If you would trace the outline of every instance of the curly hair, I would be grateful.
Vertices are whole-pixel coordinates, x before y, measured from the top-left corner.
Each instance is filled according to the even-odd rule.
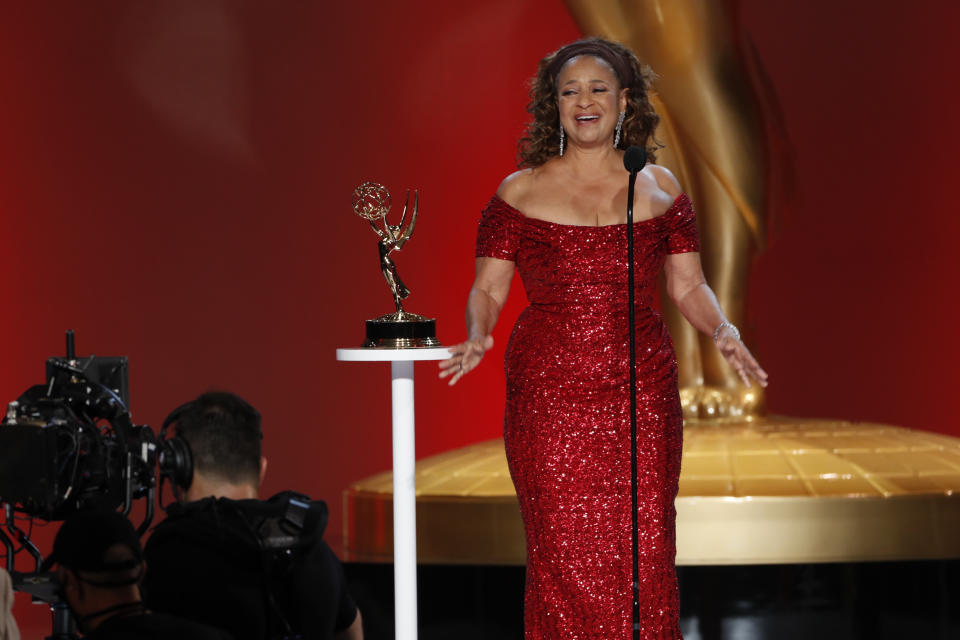
[[[530,99],[527,110],[533,117],[518,144],[518,167],[538,167],[554,156],[559,154],[560,134],[558,100],[556,81],[561,68],[572,58],[583,55],[595,56],[611,66],[622,88],[628,89],[626,113],[619,148],[624,149],[632,145],[644,146],[651,162],[655,160],[655,151],[663,146],[656,141],[653,135],[659,119],[649,100],[647,93],[655,76],[649,67],[641,64],[635,55],[626,46],[598,37],[593,37],[571,43],[548,55],[540,61],[536,76],[531,80]]]

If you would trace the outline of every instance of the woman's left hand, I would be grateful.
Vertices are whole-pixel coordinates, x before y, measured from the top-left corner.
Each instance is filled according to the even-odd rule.
[[[738,374],[746,386],[752,386],[751,379],[756,381],[761,387],[766,387],[768,383],[768,375],[760,366],[748,349],[731,329],[725,327],[720,330],[716,340],[716,345],[726,359]]]

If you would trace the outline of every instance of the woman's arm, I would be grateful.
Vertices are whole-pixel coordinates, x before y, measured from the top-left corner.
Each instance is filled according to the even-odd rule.
[[[723,323],[726,319],[713,292],[707,284],[700,263],[699,253],[687,252],[667,256],[664,268],[666,276],[667,293],[687,319],[698,330],[711,335],[716,327]]]
[[[450,348],[452,357],[439,363],[441,379],[452,375],[448,384],[453,385],[466,373],[478,365],[485,352],[493,346],[492,332],[507,297],[515,266],[513,262],[496,258],[481,257],[476,259],[476,277],[469,295],[466,311],[467,340]]]
[[[698,330],[714,337],[715,344],[747,386],[751,386],[751,377],[762,386],[767,386],[767,375],[740,339],[738,330],[728,322],[712,290],[705,280],[698,252],[686,252],[667,255],[665,265],[667,292],[686,319]],[[682,193],[680,184],[667,168],[651,164],[645,169],[656,181],[659,187],[675,199]]]
[[[708,285],[704,277],[698,253],[690,252],[668,255],[665,264],[666,281],[668,294],[688,321],[698,330],[714,337],[716,345],[747,386],[751,386],[751,379],[755,380],[762,386],[766,386],[768,376],[739,338],[738,332],[726,319],[712,290]]]

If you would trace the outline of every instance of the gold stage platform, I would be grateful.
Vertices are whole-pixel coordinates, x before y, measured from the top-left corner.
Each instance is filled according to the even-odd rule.
[[[960,439],[881,424],[787,418],[770,416],[750,420],[687,422],[677,509],[677,565],[747,564],[960,558]],[[416,470],[418,562],[437,564],[523,564],[525,560],[523,529],[501,439],[472,445],[419,461]],[[392,473],[386,472],[358,481],[344,492],[344,556],[351,561],[392,562]]]

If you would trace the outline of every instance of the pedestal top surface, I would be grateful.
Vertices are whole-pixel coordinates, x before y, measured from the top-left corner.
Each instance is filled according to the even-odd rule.
[[[450,357],[449,347],[435,347],[429,348],[391,349],[385,348],[337,348],[336,353],[337,360],[344,361],[379,362],[410,361],[431,361],[444,360]]]

